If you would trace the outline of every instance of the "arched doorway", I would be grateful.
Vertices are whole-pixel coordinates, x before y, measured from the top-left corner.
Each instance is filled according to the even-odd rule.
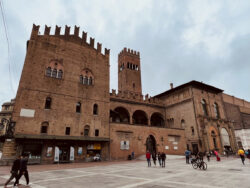
[[[225,129],[227,128],[221,128],[221,134],[222,142],[224,150],[229,151],[231,150],[231,147],[229,135],[227,130]]]
[[[148,151],[152,154],[155,153],[156,155],[156,150],[157,152],[156,147],[156,141],[154,136],[153,135],[149,135],[147,138],[146,143],[146,151]]]

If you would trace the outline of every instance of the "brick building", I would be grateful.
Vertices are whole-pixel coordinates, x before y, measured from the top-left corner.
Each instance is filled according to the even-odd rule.
[[[151,153],[163,151],[168,154],[183,154],[187,146],[195,153],[199,151],[207,151],[216,149],[222,152],[225,148],[235,151],[237,147],[235,143],[234,128],[226,116],[222,95],[222,90],[196,81],[192,81],[174,88],[172,84],[170,90],[152,97],[142,95],[141,72],[141,65],[139,52],[124,48],[118,56],[118,93],[114,89],[110,94],[109,78],[109,50],[105,49],[102,54],[102,46],[99,42],[96,49],[94,39],[90,37],[90,43],[87,42],[87,35],[84,31],[79,38],[79,27],[74,27],[74,34],[70,34],[70,27],[65,26],[65,34],[60,34],[61,27],[56,26],[55,34],[50,34],[50,27],[45,26],[44,34],[39,35],[39,26],[33,25],[31,36],[27,44],[27,52],[17,94],[12,120],[15,124],[14,136],[11,141],[13,146],[12,150],[17,154],[24,153],[29,154],[30,162],[41,163],[89,161],[95,154],[101,154],[103,160],[116,159],[125,159],[133,152],[138,156],[144,154],[148,149]]]

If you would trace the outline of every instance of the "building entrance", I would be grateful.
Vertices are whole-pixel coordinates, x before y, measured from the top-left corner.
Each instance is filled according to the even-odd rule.
[[[150,152],[151,154],[155,153],[155,155],[157,151],[156,148],[156,141],[153,135],[149,135],[146,141],[146,150]]]
[[[200,150],[198,148],[198,144],[194,143],[192,143],[192,152],[195,156],[198,152]]]
[[[62,162],[69,162],[70,148],[71,147],[64,146],[63,147],[59,147],[59,161]]]

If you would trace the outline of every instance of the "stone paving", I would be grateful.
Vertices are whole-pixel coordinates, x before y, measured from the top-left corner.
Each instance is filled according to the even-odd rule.
[[[168,158],[166,162],[166,168],[162,168],[158,166],[147,167],[146,161],[135,161],[95,163],[66,165],[66,164],[45,166],[43,165],[29,166],[30,176],[30,186],[24,186],[24,176],[19,187],[46,188],[97,188],[131,188],[135,187],[144,188],[174,188],[178,187],[185,188],[194,188],[198,187],[211,188],[219,187],[232,188],[250,188],[250,161],[246,160],[243,166],[239,158],[222,158],[222,162],[216,162],[214,157],[208,164],[208,168],[206,171],[193,169],[191,165],[186,165],[184,159],[170,159]],[[4,183],[9,176],[6,172],[10,167],[0,167],[0,186]],[[11,185],[7,187],[13,187]]]

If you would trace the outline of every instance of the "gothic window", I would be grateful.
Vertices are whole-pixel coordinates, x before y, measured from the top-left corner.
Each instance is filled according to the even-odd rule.
[[[52,73],[52,77],[55,78],[57,77],[57,69],[53,69]]]
[[[202,104],[203,114],[206,116],[208,116],[207,105],[205,100],[203,98],[201,102]]]
[[[45,109],[51,109],[51,105],[52,99],[49,97],[47,97],[45,103]]]
[[[94,83],[94,77],[91,71],[92,70],[90,70],[86,68],[87,69],[82,70],[80,77],[80,83],[84,85],[93,85]]]
[[[93,114],[96,115],[98,114],[98,105],[96,104],[94,104],[93,109]]]
[[[220,118],[219,107],[217,103],[214,103],[214,109],[216,118]]]
[[[63,67],[61,61],[62,60],[58,60],[54,59],[55,60],[51,60],[47,68],[46,69],[46,75],[47,77],[51,77],[59,79],[62,79],[63,75]]]
[[[57,78],[62,79],[63,72],[64,71],[60,70],[58,72]]]
[[[79,101],[76,105],[76,112],[79,113],[81,112],[81,103]]]
[[[46,76],[51,77],[51,67],[48,67],[46,70]]]
[[[89,132],[90,128],[89,125],[86,125],[84,128],[84,136],[89,136]]]

